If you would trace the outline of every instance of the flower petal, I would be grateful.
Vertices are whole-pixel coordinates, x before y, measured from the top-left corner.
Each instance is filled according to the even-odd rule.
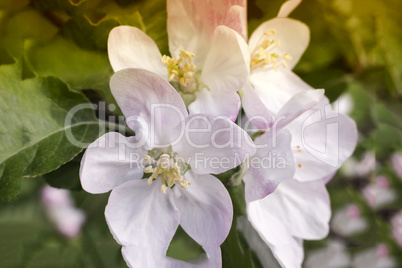
[[[261,130],[266,130],[271,126],[274,115],[264,104],[260,98],[256,91],[252,86],[247,83],[243,89],[242,100],[242,104],[244,111],[247,116],[248,123],[252,124]]]
[[[270,128],[274,125],[276,129],[280,129],[292,121],[308,109],[318,104],[323,97],[325,91],[321,90],[308,90],[297,93],[286,102],[278,112],[276,115],[267,108],[259,97],[256,90],[255,90],[251,86],[244,88],[242,98],[244,111],[251,122],[260,129],[263,130]]]
[[[88,147],[81,161],[80,176],[82,186],[84,190],[90,193],[102,193],[107,192],[116,187],[130,180],[138,180],[142,178],[143,174],[143,168],[140,163],[142,159],[146,154],[146,150],[141,147],[139,148],[135,148],[131,145],[137,143],[134,137],[127,138],[116,132],[110,132],[100,137]]]
[[[198,114],[187,116],[185,123],[185,129],[176,132],[181,132],[183,136],[177,143],[172,144],[173,151],[178,153],[181,158],[191,166],[191,170],[197,174],[218,174],[224,172],[237,166],[247,158],[255,153],[254,144],[246,132],[234,123],[225,117],[220,116],[216,117],[206,114]]]
[[[126,262],[129,267],[153,267],[176,268],[201,268],[222,267],[222,260],[220,247],[216,249],[209,254],[202,254],[198,258],[185,261],[179,260],[162,255],[156,255],[152,249],[147,249],[137,246],[128,245],[130,246],[122,246],[122,252],[123,256]]]
[[[180,214],[174,205],[173,196],[173,192],[169,190],[164,195],[161,191],[161,184],[159,179],[153,182],[152,185],[148,185],[146,180],[138,180],[126,182],[113,190],[110,195],[108,205],[106,206],[105,215],[108,225],[115,239],[122,245],[131,245],[140,247],[147,251],[153,252],[157,256],[165,256],[166,252],[178,226],[180,218]]]
[[[225,187],[218,179],[211,175],[196,175],[190,170],[185,175],[185,179],[191,181],[191,185],[186,189],[175,187],[176,195],[175,203],[181,214],[180,224],[187,233],[192,238],[205,249],[206,252],[211,252],[218,248],[226,238],[231,227],[233,215],[233,209],[231,199]]]
[[[302,0],[289,0],[285,2],[284,2],[280,8],[279,12],[278,13],[277,17],[288,17],[291,12],[300,4]]]
[[[271,250],[267,244],[261,237],[257,231],[254,228],[250,222],[247,218],[245,214],[241,216],[237,217],[237,230],[241,232],[243,236],[250,248],[257,256],[261,264],[269,265],[270,268],[281,268],[277,261],[273,255]]]
[[[304,255],[302,241],[292,236],[286,228],[283,222],[282,222],[274,215],[270,213],[267,209],[263,208],[262,200],[257,200],[259,201],[252,202],[247,205],[247,211],[248,219],[264,241],[271,249],[275,257],[281,265],[282,267],[291,268],[297,268],[301,267]]]
[[[214,90],[216,91],[211,91],[204,89],[196,93],[196,100],[190,104],[188,108],[191,114],[207,113],[218,116],[220,115],[227,116],[230,120],[235,121],[237,117],[241,104],[239,96],[236,92],[228,91],[230,92]]]
[[[208,86],[211,91],[216,91],[235,92],[241,89],[247,82],[249,74],[250,56],[247,44],[241,36],[233,30],[225,26],[218,26],[214,32],[214,36],[211,42],[211,48],[207,55],[200,79],[204,83]]]
[[[233,0],[221,2],[215,2],[191,0],[167,0],[167,8],[168,18],[167,23],[170,51],[173,57],[177,57],[181,48],[191,52],[195,53],[196,57],[194,60],[197,66],[202,69],[206,54],[210,47],[214,31],[219,25],[225,25],[241,34],[243,38],[247,38],[246,7],[246,0]]]
[[[108,51],[109,59],[114,71],[116,72],[123,69],[130,68],[138,68],[148,70],[157,74],[167,80],[167,69],[161,62],[162,56],[155,42],[138,28],[129,26],[120,26],[113,28],[109,35],[108,42]]]
[[[251,202],[265,197],[273,192],[281,181],[293,178],[295,170],[293,155],[290,147],[291,141],[291,136],[289,132],[285,130],[283,130],[276,133],[267,132],[261,136],[255,139],[256,146],[264,146],[257,149],[256,154],[247,163],[249,167],[243,179],[245,183],[245,194],[246,202]]]
[[[280,129],[288,124],[299,116],[306,111],[319,103],[323,99],[324,95],[324,90],[308,90],[296,94],[281,108],[276,116],[277,120],[275,123],[277,129]]]
[[[174,130],[177,125],[184,120],[187,113],[184,103],[180,96],[170,84],[154,73],[145,70],[137,69],[125,69],[115,73],[111,79],[110,85],[112,93],[126,118],[128,126],[134,130],[140,141],[146,143],[152,147],[169,144],[173,140],[177,138],[176,134]]]
[[[275,192],[260,201],[261,209],[266,213],[270,214],[279,220],[293,236],[304,239],[322,239],[328,234],[329,228],[329,222],[331,214],[329,195],[322,180],[318,180],[309,182],[301,182],[294,179],[285,181],[280,184]]]
[[[166,267],[167,259],[164,254],[155,254],[152,248],[141,246],[128,245],[122,247],[122,253],[123,257],[126,262],[127,266],[131,268],[142,267]]]
[[[287,69],[291,70],[297,63],[308,46],[310,38],[310,32],[307,25],[299,21],[287,18],[274,18],[263,23],[253,32],[249,40],[249,45],[250,51],[253,51],[259,47],[264,34],[273,30],[276,32],[269,39],[280,40],[280,47],[274,47],[269,53],[276,53],[279,55],[283,55],[284,53],[288,53],[292,59],[286,62],[287,64]]]
[[[277,114],[286,102],[290,100],[295,94],[302,92],[306,90],[310,90],[314,89],[299,78],[299,77],[292,72],[288,70],[282,70],[278,71],[257,72],[250,75],[250,83],[254,86],[256,93],[267,108],[274,113]]]
[[[308,181],[321,179],[335,172],[341,165],[353,152],[357,142],[357,130],[355,122],[346,115],[340,114],[330,106],[325,98],[319,105],[307,111],[285,127],[292,133],[292,147],[295,151],[294,155],[296,163],[296,169],[295,178],[300,181]]]

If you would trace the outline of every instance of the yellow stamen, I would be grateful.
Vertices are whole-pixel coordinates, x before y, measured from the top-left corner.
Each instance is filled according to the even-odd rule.
[[[272,36],[276,34],[276,30],[269,30],[269,31],[264,33],[264,34],[259,41],[257,47],[251,54],[251,61],[250,66],[251,70],[264,68],[264,67],[268,66],[278,72],[278,65],[279,61],[283,68],[287,68],[287,61],[289,61],[293,58],[288,54],[290,53],[285,53],[281,56],[282,53],[278,54],[279,50],[281,47],[281,40],[277,39],[273,39]]]
[[[144,169],[144,173],[153,173],[154,171],[153,167],[151,166],[152,165],[148,166],[145,168]]]
[[[164,184],[162,184],[161,189],[162,193],[166,194],[167,188],[168,187]]]
[[[185,50],[179,50],[179,59],[172,58],[168,56],[164,55],[162,57],[161,62],[166,65],[168,73],[169,80],[172,81],[179,82],[181,86],[187,87],[194,77],[195,73],[196,66],[192,62],[192,58],[195,57],[195,54]]]

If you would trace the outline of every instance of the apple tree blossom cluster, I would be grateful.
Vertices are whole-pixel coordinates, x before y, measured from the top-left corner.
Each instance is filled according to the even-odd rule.
[[[221,247],[234,223],[241,229],[259,236],[262,245],[269,250],[280,265],[287,268],[300,267],[304,259],[303,240],[317,240],[327,236],[331,214],[330,199],[325,186],[345,160],[353,153],[357,140],[357,129],[354,121],[341,112],[337,104],[330,104],[322,89],[314,89],[292,72],[308,45],[310,36],[308,26],[301,22],[287,17],[301,1],[289,0],[282,5],[276,17],[260,24],[248,39],[247,32],[246,5],[244,0],[209,1],[205,0],[167,0],[167,25],[170,55],[162,55],[156,43],[140,29],[132,26],[118,26],[110,32],[108,42],[108,56],[114,72],[110,82],[111,92],[125,117],[127,126],[135,132],[135,136],[127,137],[115,132],[110,132],[100,137],[88,147],[81,162],[80,177],[83,189],[92,194],[111,192],[105,212],[106,221],[114,238],[122,247],[122,254],[129,267],[222,267]],[[166,253],[179,225],[196,242],[202,247],[205,253],[195,260],[183,261],[168,257]],[[233,198],[244,198],[246,205],[246,216],[237,218],[233,212]],[[245,194],[241,197],[229,195],[228,188],[241,186]],[[216,176],[225,172],[231,174],[230,183],[224,183]],[[350,206],[345,213],[358,213]]]

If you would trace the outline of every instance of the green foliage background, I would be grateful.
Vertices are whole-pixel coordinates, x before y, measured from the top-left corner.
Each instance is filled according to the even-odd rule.
[[[154,39],[163,53],[167,55],[166,13],[165,0],[116,0],[0,0],[0,200],[6,203],[0,204],[0,267],[124,267],[119,246],[113,239],[105,223],[103,212],[108,195],[89,195],[81,189],[78,176],[82,148],[75,147],[66,140],[65,129],[70,129],[78,141],[86,143],[94,140],[115,122],[98,122],[94,109],[84,109],[75,115],[69,127],[64,125],[66,113],[77,104],[91,104],[103,99],[109,104],[115,103],[108,85],[112,71],[107,56],[107,37],[110,30],[117,25],[130,25],[138,27]],[[400,14],[402,2],[398,0],[377,1],[373,0],[305,0],[290,16],[306,23],[311,28],[311,44],[295,70],[302,78],[316,88],[325,88],[327,96],[333,101],[343,93],[349,93],[355,102],[351,116],[356,120],[361,137],[354,156],[360,160],[365,152],[375,152],[378,163],[377,175],[386,175],[398,197],[394,203],[373,211],[362,198],[360,189],[375,178],[375,173],[364,179],[351,180],[339,172],[328,186],[334,211],[350,203],[358,204],[371,225],[364,233],[354,237],[341,237],[354,253],[382,242],[389,246],[393,255],[402,264],[400,249],[391,237],[389,220],[400,208],[402,193],[402,183],[393,172],[389,160],[392,153],[402,150],[402,18]],[[73,239],[67,239],[58,234],[46,217],[39,198],[40,188],[46,183],[56,187],[71,189],[77,206],[85,211],[87,219],[81,234]],[[229,267],[259,267],[259,262],[235,228],[235,221],[232,231],[222,247],[224,266]],[[283,0],[256,0],[248,2],[249,34],[262,22],[275,16]],[[179,229],[168,253],[175,258],[186,259],[196,257],[202,250]],[[244,214],[241,186],[228,188],[234,200],[235,216]],[[318,248],[327,244],[323,241],[304,243],[307,250]],[[220,178],[226,183],[231,174],[224,174]],[[329,237],[338,237],[332,232]],[[115,115],[121,115],[117,109]]]

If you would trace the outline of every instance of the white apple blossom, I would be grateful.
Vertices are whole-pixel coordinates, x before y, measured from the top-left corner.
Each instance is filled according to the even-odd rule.
[[[324,248],[314,251],[307,255],[306,260],[303,267],[308,268],[345,268],[350,267],[351,259],[349,255],[346,250],[344,244],[339,241],[333,240],[329,240],[328,246]]]
[[[374,174],[376,167],[376,163],[375,154],[371,152],[365,152],[361,160],[359,160],[354,157],[352,157],[346,160],[343,165],[341,169],[341,172],[346,176],[351,178],[355,177],[364,178],[368,178],[373,174]]]
[[[105,213],[108,225],[115,238],[123,247],[122,251],[125,259],[130,267],[165,267],[188,264],[166,257],[166,252],[179,224],[206,251],[210,267],[219,267],[221,262],[220,253],[220,245],[225,239],[230,229],[233,215],[231,199],[223,184],[209,173],[218,174],[235,167],[241,163],[237,159],[242,159],[255,152],[253,142],[244,131],[227,118],[201,114],[188,115],[185,105],[177,92],[166,80],[151,72],[140,69],[124,69],[115,73],[111,80],[111,90],[127,120],[127,124],[136,132],[136,136],[127,138],[118,133],[108,133],[101,137],[88,147],[82,160],[80,175],[83,189],[91,193],[103,193],[112,190]],[[147,179],[143,179],[143,173],[151,174]]]
[[[167,0],[167,7],[168,19],[167,24],[171,57],[160,53],[156,43],[138,28],[127,26],[118,26],[109,33],[108,48],[109,57],[112,67],[116,71],[126,68],[139,68],[151,71],[159,75],[172,84],[182,96],[191,114],[196,113],[207,113],[229,117],[233,122],[236,118],[240,107],[240,99],[237,93],[248,80],[250,60],[247,45],[243,38],[246,34],[245,1],[241,0],[227,1],[220,3],[192,0]],[[240,32],[243,36],[236,32]]]
[[[243,107],[248,118],[272,118],[272,115],[278,115],[281,110],[294,97],[313,89],[290,70],[296,65],[309,43],[309,28],[303,23],[286,17],[301,1],[286,1],[281,8],[278,17],[262,23],[252,34],[249,41],[249,48],[251,52],[251,62],[250,85],[245,86],[242,99]],[[353,153],[357,140],[357,128],[355,122],[347,116],[339,113],[338,107],[331,107],[327,98],[323,97],[318,103],[305,97],[305,105],[300,107],[306,108],[285,121],[289,123],[286,127],[292,135],[292,147],[296,163],[295,178],[301,181],[307,181],[321,179],[325,177],[332,176],[341,165]],[[253,120],[253,123],[263,131],[272,126]]]
[[[377,209],[386,204],[388,204],[396,200],[397,196],[394,190],[390,187],[389,182],[387,177],[380,175],[375,178],[375,182],[368,185],[362,189],[363,198],[364,197],[368,203],[373,209]]]
[[[399,246],[402,248],[402,211],[401,209],[398,213],[391,218],[392,234],[393,237]]]
[[[69,191],[64,189],[59,189],[51,187],[47,185],[41,190],[41,199],[46,209],[46,212],[49,218],[55,225],[58,231],[63,235],[67,237],[72,238],[76,236],[80,233],[82,226],[85,221],[85,215],[83,211],[74,207],[73,201]]]
[[[400,153],[394,153],[391,160],[392,164],[392,167],[396,174],[397,174],[398,178],[402,180],[402,154]]]
[[[361,232],[367,229],[368,223],[366,219],[362,217],[360,208],[355,204],[350,204],[339,210],[335,212],[333,217],[331,221],[331,227],[335,233],[337,233],[343,236],[348,236],[356,234]]]
[[[369,249],[365,251],[359,253],[355,255],[351,263],[351,267],[358,268],[392,268],[397,267],[396,261],[391,257],[389,251],[388,247],[384,244],[380,244],[375,248]]]

